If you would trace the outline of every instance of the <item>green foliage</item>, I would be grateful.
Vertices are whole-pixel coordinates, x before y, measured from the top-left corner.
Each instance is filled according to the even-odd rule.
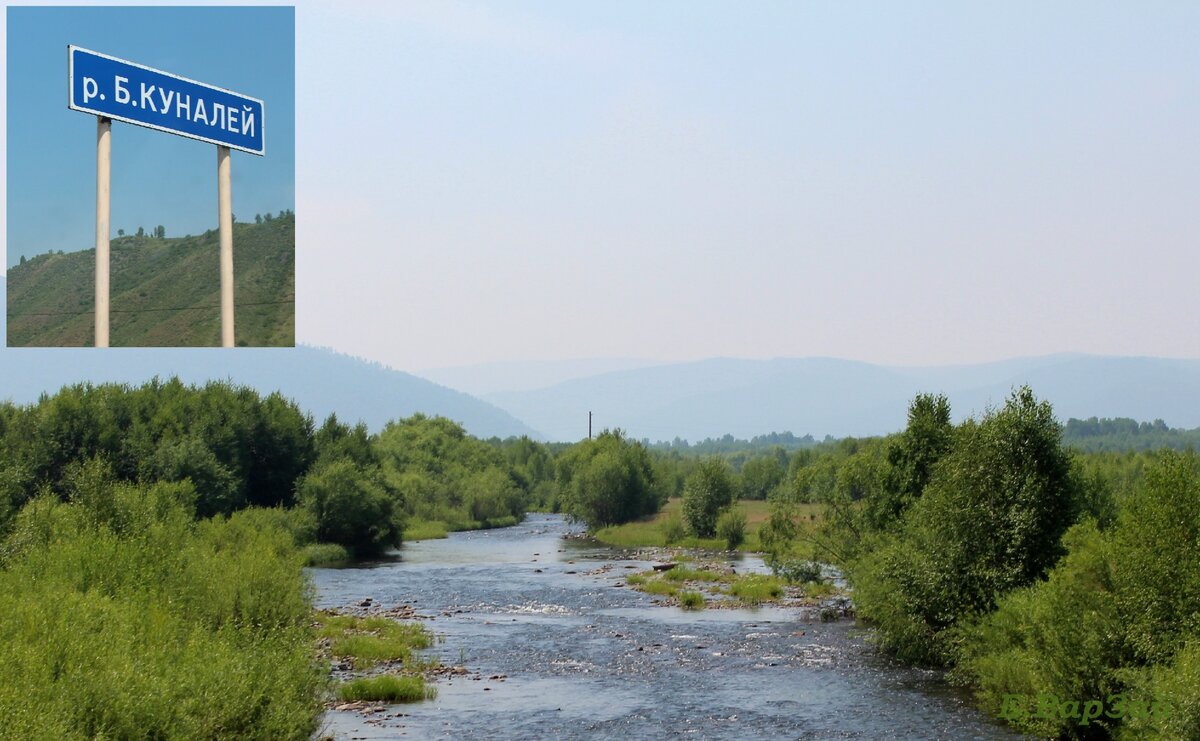
[[[753,605],[780,598],[783,593],[783,586],[779,579],[773,576],[761,575],[748,575],[737,578],[729,587],[729,593],[744,603]]]
[[[300,505],[315,518],[317,539],[324,543],[334,543],[345,547],[356,557],[375,556],[400,545],[403,529],[403,519],[398,504],[379,482],[377,472],[360,466],[348,459],[340,459],[322,465],[306,475],[298,486]]]
[[[800,559],[770,559],[768,564],[775,575],[790,583],[801,584],[819,584],[823,582],[821,564],[815,561]]]
[[[700,537],[714,537],[718,515],[721,510],[733,503],[734,488],[729,465],[720,458],[704,458],[687,479],[684,486],[682,511],[684,520],[691,532]]]
[[[661,526],[663,540],[666,545],[672,545],[678,543],[686,537],[687,531],[681,518],[677,517],[670,517],[663,522]]]
[[[729,508],[719,516],[716,526],[716,536],[724,540],[729,550],[736,550],[746,539],[746,517],[740,509]]]
[[[782,456],[776,454],[757,456],[748,460],[743,464],[740,472],[741,480],[741,497],[747,499],[765,500],[782,484],[786,473],[785,468],[787,458],[786,453]]]
[[[355,679],[338,687],[337,694],[339,699],[347,702],[364,701],[395,703],[417,702],[434,698],[436,694],[436,688],[426,685],[422,677],[412,676],[378,675],[378,676]]]
[[[607,526],[631,521],[657,512],[664,502],[657,489],[650,458],[645,448],[639,443],[626,440],[619,430],[603,432],[595,438],[578,443],[560,456],[558,463],[559,479],[568,513],[594,530]]]
[[[922,496],[909,508],[899,533],[873,541],[872,549],[850,566],[859,614],[877,623],[884,644],[909,660],[941,664],[953,660],[953,647],[941,633],[969,614],[991,612],[998,597],[1043,576],[1063,551],[1059,540],[1077,513],[1078,485],[1049,404],[1037,401],[1027,387],[1014,393],[1002,409],[987,414],[981,422],[967,421],[957,429],[952,449],[936,466]]]
[[[909,406],[907,428],[890,443],[887,449],[888,470],[879,496],[870,499],[865,514],[869,526],[876,530],[886,529],[899,522],[899,518],[923,492],[932,475],[934,465],[950,450],[954,431],[950,418],[950,406],[945,395],[918,394]]]
[[[443,522],[453,530],[521,521],[529,501],[528,483],[513,467],[497,447],[468,436],[461,426],[447,419],[419,414],[388,424],[371,446],[381,467],[383,484],[396,494],[408,516],[418,520]]]
[[[962,629],[962,660],[957,672],[961,680],[976,685],[983,706],[1000,714],[1005,695],[1034,696],[1043,694],[1067,698],[1105,698],[1123,693],[1132,701],[1165,704],[1169,713],[1140,718],[1128,713],[1124,722],[1106,717],[1096,722],[1124,737],[1194,738],[1200,717],[1195,691],[1200,670],[1200,549],[1200,457],[1173,453],[1160,456],[1110,529],[1102,532],[1092,520],[1070,530],[1064,540],[1069,552],[1043,582],[1013,592],[999,601],[996,610]],[[1017,718],[1014,722],[1025,730],[1042,735],[1073,735],[1083,733],[1070,720]]]
[[[306,739],[315,730],[326,679],[311,657],[309,590],[290,536],[251,512],[196,524],[185,502],[192,494],[188,484],[161,484],[147,488],[106,481],[101,464],[89,464],[76,476],[78,496],[68,505],[46,495],[31,501],[18,515],[4,547],[0,583],[0,673],[11,681],[0,683],[0,717],[5,718],[4,734],[24,738],[195,738]]]
[[[194,307],[220,306],[218,233],[214,230],[201,236],[165,239],[165,228],[154,229],[159,239],[124,238],[112,242],[111,341],[112,346],[220,346],[220,312],[214,308],[197,311]],[[90,346],[94,340],[94,326],[91,287],[95,265],[94,252],[84,250],[53,257],[39,256],[7,271],[8,315],[8,343],[12,346]],[[294,216],[261,224],[234,224],[234,238],[237,249],[237,343],[252,346],[294,346],[294,274],[295,228]]]
[[[701,593],[688,591],[679,593],[678,597],[681,607],[686,610],[696,610],[703,609],[706,604],[705,598]]]

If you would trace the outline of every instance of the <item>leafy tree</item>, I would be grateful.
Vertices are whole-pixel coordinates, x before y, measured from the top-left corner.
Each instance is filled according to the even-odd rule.
[[[741,498],[756,500],[765,500],[783,481],[785,473],[785,464],[781,462],[780,457],[772,454],[754,457],[745,462],[741,469]]]
[[[159,239],[165,239],[165,227],[161,225],[155,227],[154,236]]]
[[[657,490],[650,457],[643,444],[626,440],[621,431],[605,431],[593,439],[580,442],[561,456],[559,463],[560,486],[563,492],[567,512],[593,529],[626,522],[657,512],[664,503]]]
[[[721,458],[711,457],[702,461],[686,480],[683,493],[682,512],[684,520],[691,532],[700,537],[710,537],[714,535],[718,516],[721,510],[732,504],[734,500],[734,486],[729,466]]]
[[[316,538],[321,542],[341,544],[358,557],[373,556],[400,545],[403,526],[403,519],[397,503],[378,481],[376,473],[357,465],[352,460],[342,459],[323,465],[306,475],[300,482],[297,492],[300,505],[311,513],[317,524]]]
[[[145,232],[143,227],[139,226],[136,235],[138,238],[142,238],[145,236]]]
[[[901,514],[920,497],[931,477],[934,465],[949,451],[953,440],[954,429],[951,423],[949,403],[945,395],[920,394],[909,404],[907,428],[889,444],[887,452],[888,471],[882,489],[882,496],[875,498],[868,507],[868,520],[873,529],[885,529],[898,523]]]
[[[958,428],[951,451],[937,464],[921,498],[907,510],[900,533],[850,566],[860,614],[878,623],[884,643],[909,660],[934,663],[953,661],[953,650],[941,634],[969,614],[991,612],[1000,596],[1042,577],[1063,552],[1061,537],[1077,516],[1079,484],[1072,470],[1070,453],[1061,445],[1060,430],[1048,403],[1038,402],[1027,387],[1014,392],[1001,410],[988,413],[980,422],[969,420]]]

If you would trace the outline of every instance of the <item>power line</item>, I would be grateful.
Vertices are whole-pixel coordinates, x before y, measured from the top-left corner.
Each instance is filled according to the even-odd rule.
[[[200,310],[220,310],[220,304],[213,305],[182,307],[156,307],[140,309],[110,309],[110,313],[136,314],[146,312],[162,312]],[[9,314],[10,318],[14,318],[38,316],[85,316],[95,314],[94,309],[80,312],[29,312],[17,314]],[[272,301],[235,303],[235,308],[286,304],[294,304],[294,296],[289,299]]]

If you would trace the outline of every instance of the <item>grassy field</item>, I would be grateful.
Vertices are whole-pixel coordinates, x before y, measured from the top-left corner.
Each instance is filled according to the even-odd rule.
[[[718,538],[701,538],[687,536],[673,543],[667,543],[665,532],[667,523],[674,519],[682,519],[681,498],[671,498],[659,513],[650,518],[598,530],[593,535],[599,541],[612,546],[629,548],[674,546],[675,547],[726,550],[726,543]],[[747,521],[747,535],[745,541],[737,550],[748,552],[756,552],[762,550],[758,537],[758,530],[770,516],[770,504],[761,500],[741,500],[734,505],[743,512]],[[797,558],[812,558],[811,547],[802,540],[804,531],[819,522],[821,505],[813,504],[801,504],[797,510],[800,521],[801,537],[788,555]]]

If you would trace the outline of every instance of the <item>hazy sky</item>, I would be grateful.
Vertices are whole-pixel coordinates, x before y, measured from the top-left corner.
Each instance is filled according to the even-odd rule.
[[[10,7],[6,9],[7,147],[7,263],[51,250],[69,251],[94,247],[95,226],[96,116],[67,109],[67,44],[72,44],[260,98],[266,103],[266,157],[234,152],[232,158],[234,213],[241,220],[253,220],[255,213],[294,208],[295,129],[294,11],[290,8],[82,8]],[[119,122],[113,123],[111,228],[129,233],[163,224],[169,237],[198,233],[216,227],[216,146]]]
[[[1184,2],[643,2],[398,2],[297,4],[297,338],[410,369],[505,360],[627,356],[669,361],[720,355],[750,357],[825,355],[904,365],[967,362],[1062,351],[1200,358],[1200,43],[1200,4]],[[234,60],[256,65],[263,60],[231,50]]]

